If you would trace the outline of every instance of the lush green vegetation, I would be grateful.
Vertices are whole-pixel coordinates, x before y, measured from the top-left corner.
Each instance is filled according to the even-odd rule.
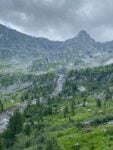
[[[92,94],[91,95],[102,93],[102,92],[105,93],[106,96],[109,96],[106,98],[110,98],[112,97],[113,87],[113,65],[108,65],[110,66],[105,66],[97,68],[93,68],[93,69],[90,68],[78,70],[74,70],[70,71],[68,75],[65,83],[64,88],[62,95],[66,95],[71,96],[69,95],[79,94],[80,90],[78,89],[81,87],[86,90],[85,91],[84,94],[90,95],[88,94]]]
[[[32,100],[35,99],[39,99],[41,97],[46,100],[45,98],[53,91],[56,85],[56,81],[58,77],[55,74],[51,73],[52,74],[37,75],[39,76],[35,75],[27,74],[29,75],[19,74],[1,74],[0,77],[0,84],[1,88],[5,89],[6,92],[8,87],[8,93],[3,94],[1,89],[0,93],[0,111],[2,111],[9,108],[13,106],[15,106],[19,103],[26,101]],[[27,83],[29,85],[25,86],[23,85]],[[11,87],[14,86],[14,87],[11,91]]]
[[[25,109],[24,114],[15,114],[11,119],[7,130],[2,136],[3,145],[5,145],[4,149],[11,149],[11,150],[15,149],[19,150],[20,149],[29,149],[33,150],[38,149],[49,149],[50,146],[52,150],[58,149],[56,150],[62,149],[66,150],[79,149],[87,150],[94,149],[100,150],[105,148],[112,149],[113,145],[113,130],[112,125],[108,124],[109,121],[113,120],[113,102],[109,100],[105,107],[103,103],[101,107],[97,107],[95,99],[87,98],[86,100],[86,104],[84,107],[84,99],[79,97],[74,97],[70,100],[62,101],[58,96],[54,101],[50,101],[46,104],[40,104],[29,106]],[[18,120],[21,124],[18,129],[17,125]],[[23,118],[20,122],[18,118]],[[78,99],[79,101],[80,104],[78,104]],[[9,135],[9,131],[11,132]]]
[[[113,75],[113,65],[102,67],[98,68],[72,71],[67,74],[65,83],[62,92],[56,97],[50,97],[51,93],[54,91],[57,78],[56,74],[50,74],[44,75],[39,78],[34,76],[26,80],[32,80],[33,82],[32,86],[31,86],[24,91],[17,91],[21,94],[22,101],[33,99],[37,99],[37,103],[32,105],[28,105],[22,114],[18,111],[16,111],[10,120],[7,130],[1,134],[0,141],[0,149],[3,150],[40,150],[112,150],[113,148],[113,93],[113,81],[112,83]],[[38,99],[43,96],[45,104]],[[1,107],[2,110],[2,104]]]

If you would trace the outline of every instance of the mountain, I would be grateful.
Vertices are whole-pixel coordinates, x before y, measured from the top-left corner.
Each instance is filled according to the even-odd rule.
[[[89,34],[85,31],[80,31],[77,36],[71,39],[65,41],[65,48],[69,47],[67,48],[78,51],[81,50],[85,52],[86,51],[91,51],[91,49],[95,49],[96,44],[95,40],[91,38]]]
[[[92,44],[95,43],[95,40],[91,38],[89,34],[85,31],[83,30],[84,31],[80,31],[76,37],[72,39],[67,40],[66,43],[70,43],[68,42],[73,43],[77,43],[77,42],[85,44],[84,43],[90,44],[88,43]]]
[[[0,25],[0,59],[11,65],[15,65],[16,63],[16,68],[22,69],[22,63],[24,66],[24,70],[35,71],[46,71],[50,69],[58,69],[64,67],[68,68],[89,67],[109,64],[113,62],[113,41],[104,43],[97,42],[92,38],[90,36],[86,31],[80,31],[77,36],[71,39],[64,41],[52,41],[45,38],[42,38],[32,37],[9,28],[3,25]],[[24,65],[23,63],[24,60]]]
[[[45,38],[40,38],[32,37],[14,30],[8,28],[0,24],[0,150],[78,150],[92,150],[113,149],[113,63],[113,41],[103,43],[97,42],[85,31],[80,31],[76,37],[65,41],[51,41]],[[98,66],[100,67],[93,67]]]
[[[37,51],[40,50],[48,50],[53,48],[53,43],[47,39],[45,38],[35,38],[24,34],[12,29],[10,29],[2,25],[0,25],[0,48],[3,49],[7,49],[12,51],[10,52],[25,53],[29,53],[34,52],[34,54],[37,49]],[[57,46],[56,42],[54,42],[55,46]]]

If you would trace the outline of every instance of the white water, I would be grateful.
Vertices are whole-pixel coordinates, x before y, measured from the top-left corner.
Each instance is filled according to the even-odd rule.
[[[14,112],[18,109],[19,111],[23,111],[27,106],[28,102],[23,102],[25,103],[21,103],[16,106],[11,108],[11,109],[4,112],[0,114],[0,133],[4,132],[4,131],[7,127],[9,121]],[[62,74],[60,74],[58,80],[57,79],[57,84],[55,89],[53,93],[50,95],[53,97],[58,96],[58,95],[62,90],[65,79],[64,81],[64,75]],[[36,104],[36,100],[31,100],[31,105],[34,104]]]
[[[62,74],[60,74],[58,80],[57,79],[57,84],[55,89],[53,93],[52,92],[52,96],[54,96],[54,97],[59,95],[59,94],[62,90],[64,82],[65,82],[64,75]]]
[[[11,109],[1,113],[0,116],[0,133],[2,133],[7,127],[9,121],[15,110],[16,112],[17,108],[21,113],[27,106],[27,101],[26,103],[22,103],[17,105],[17,106],[11,108]]]

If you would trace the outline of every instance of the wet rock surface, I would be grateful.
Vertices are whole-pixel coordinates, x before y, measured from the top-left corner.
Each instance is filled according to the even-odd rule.
[[[2,133],[7,127],[9,121],[11,117],[16,110],[19,110],[21,113],[27,106],[27,102],[25,103],[17,104],[17,106],[15,106],[6,111],[2,112],[0,115],[0,133]]]
[[[52,92],[52,96],[58,96],[58,94],[62,91],[63,85],[65,81],[64,74],[60,74],[58,80],[57,79],[57,84],[55,89],[53,93]]]
[[[5,111],[0,114],[0,133],[2,133],[7,127],[9,121],[11,117],[16,110],[19,110],[21,112],[27,107],[28,103],[29,102],[22,102],[24,103],[20,103],[15,106],[10,108],[9,110]],[[54,91],[51,95],[52,96],[58,96],[58,95],[62,90],[65,79],[64,80],[64,75],[62,74],[60,74],[56,84],[56,87]],[[32,101],[31,99],[30,105],[36,104],[37,103],[37,99],[33,99]],[[41,100],[43,98],[40,98],[40,102],[44,102]]]

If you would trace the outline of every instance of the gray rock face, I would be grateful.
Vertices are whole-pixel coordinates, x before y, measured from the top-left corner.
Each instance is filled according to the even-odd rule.
[[[7,130],[7,126],[11,117],[17,109],[21,112],[23,112],[26,107],[27,107],[28,103],[31,105],[35,105],[37,103],[37,99],[32,99],[34,100],[27,101],[20,103],[19,103],[15,106],[10,108],[10,109],[5,111],[1,113],[0,114],[0,133],[4,132],[5,130],[6,128]],[[64,74],[59,74],[59,77],[57,81],[56,82],[56,87],[53,93],[51,93],[51,95],[49,96],[54,97],[58,96],[58,95],[62,90],[64,82],[65,81]],[[44,98],[40,97],[40,99],[39,99],[41,103],[45,103],[46,101],[42,99]],[[27,85],[29,85],[28,83]]]
[[[8,124],[11,117],[17,109],[21,112],[27,107],[27,102],[23,103],[21,103],[14,107],[13,107],[9,110],[7,110],[0,114],[0,133],[4,132],[7,127]]]
[[[10,63],[14,63],[16,62],[12,60],[21,61],[27,58],[27,59],[35,61],[37,60],[38,64],[34,63],[37,65],[33,66],[32,67],[32,62],[30,68],[34,67],[36,69],[45,68],[42,66],[46,66],[47,70],[50,65],[52,64],[59,64],[64,67],[68,65],[72,65],[73,67],[80,66],[92,66],[105,65],[108,63],[109,59],[113,59],[113,41],[104,43],[97,42],[93,39],[90,36],[86,31],[82,31],[75,37],[71,39],[64,41],[51,41],[45,38],[40,38],[32,37],[14,30],[8,28],[2,25],[0,25],[0,59],[3,59]]]

